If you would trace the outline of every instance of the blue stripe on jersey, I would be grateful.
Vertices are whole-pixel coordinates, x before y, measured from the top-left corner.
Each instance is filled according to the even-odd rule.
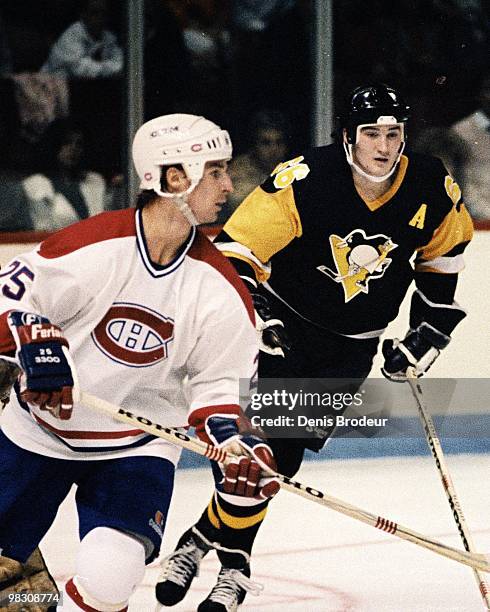
[[[103,452],[118,451],[142,446],[155,439],[156,439],[156,436],[148,434],[132,443],[115,446],[96,446],[92,447],[80,446],[74,446],[70,444],[63,438],[59,436],[51,430],[43,428],[43,430],[55,437],[69,449],[76,452]],[[20,398],[18,381],[15,382],[14,387],[20,407],[31,415],[30,407]],[[39,427],[43,427],[39,423]]]
[[[63,438],[47,430],[50,433],[66,446],[66,447],[75,452],[82,452],[95,453],[117,451],[119,451],[139,447],[148,443],[157,437],[149,434],[135,442],[129,444],[114,446],[108,446],[104,447],[100,446],[89,447],[85,446],[74,446],[70,444]]]

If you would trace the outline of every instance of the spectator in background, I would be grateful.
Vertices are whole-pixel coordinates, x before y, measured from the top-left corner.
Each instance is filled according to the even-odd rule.
[[[103,211],[105,206],[106,186],[105,179],[98,173],[86,170],[84,166],[84,153],[85,149],[84,136],[81,130],[69,120],[58,120],[51,125],[39,145],[39,152],[42,159],[40,167],[44,172],[31,175],[23,180],[23,187],[29,201],[30,213],[34,230],[56,230]]]
[[[108,7],[107,0],[85,0],[80,17],[80,20],[70,25],[54,44],[47,60],[40,71],[52,73],[69,78],[99,78],[119,76],[123,67],[123,52],[117,43],[115,35],[111,32],[105,29],[108,16]]]
[[[234,185],[234,191],[228,197],[228,209],[229,215],[255,187],[263,182],[271,173],[277,164],[284,160],[288,151],[287,140],[287,120],[281,112],[272,110],[261,110],[252,116],[248,128],[249,140],[249,149],[231,162],[229,172]]]
[[[232,14],[234,24],[240,29],[244,31],[265,31],[269,25],[270,21],[280,12],[288,11],[296,4],[296,0],[232,0]]]
[[[490,219],[490,72],[485,75],[482,81],[478,96],[479,108],[470,115],[455,123],[451,128],[451,132],[463,140],[466,156],[466,162],[463,169],[464,185],[466,198],[465,202],[473,217],[477,219]]]

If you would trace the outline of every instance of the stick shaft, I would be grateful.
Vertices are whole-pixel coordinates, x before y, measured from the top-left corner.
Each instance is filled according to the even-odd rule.
[[[433,420],[425,403],[421,386],[418,380],[413,373],[409,372],[408,380],[414,397],[427,441],[441,479],[442,484],[452,512],[457,528],[466,551],[473,553],[475,549],[471,534],[467,523],[450,474],[446,462],[442,447]],[[487,609],[490,610],[490,591],[484,577],[477,568],[473,568],[473,573],[478,586],[479,591]]]
[[[395,522],[370,513],[311,487],[290,479],[283,475],[275,474],[279,481],[281,488],[383,531],[430,550],[438,554],[482,571],[490,572],[490,564],[484,555],[459,550],[446,545],[414,531]],[[164,439],[176,445],[219,462],[223,462],[232,457],[224,451],[171,427],[167,427],[96,397],[84,392],[80,392],[80,400],[85,406],[108,414],[117,420],[128,423],[151,434]]]

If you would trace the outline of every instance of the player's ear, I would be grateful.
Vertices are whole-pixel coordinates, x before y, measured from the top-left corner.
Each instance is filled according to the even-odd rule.
[[[346,128],[343,128],[342,131],[342,139],[344,143],[348,143],[347,136],[347,132]]]
[[[172,193],[178,193],[186,190],[189,186],[189,180],[186,175],[183,169],[173,166],[169,166],[165,171],[165,182],[167,186],[167,190]]]

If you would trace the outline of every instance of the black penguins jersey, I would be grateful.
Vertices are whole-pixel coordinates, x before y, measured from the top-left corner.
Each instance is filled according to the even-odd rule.
[[[215,243],[234,262],[241,276],[254,277],[298,314],[323,327],[338,333],[363,337],[380,334],[395,316],[410,284],[416,276],[436,279],[432,284],[451,301],[455,287],[454,276],[463,269],[462,252],[472,236],[472,222],[462,200],[461,191],[438,159],[412,153],[402,156],[392,186],[383,196],[371,202],[358,194],[341,145],[331,145],[313,149],[302,155],[278,165],[270,177],[247,197],[230,218]]]

